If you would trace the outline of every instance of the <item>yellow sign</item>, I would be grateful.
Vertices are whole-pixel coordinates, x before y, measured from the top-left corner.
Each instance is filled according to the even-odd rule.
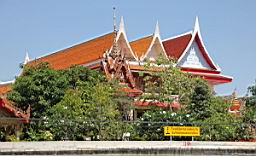
[[[165,126],[164,129],[164,136],[200,136],[200,127],[183,126]]]

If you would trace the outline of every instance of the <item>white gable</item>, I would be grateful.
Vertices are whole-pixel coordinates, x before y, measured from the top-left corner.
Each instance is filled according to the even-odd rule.
[[[122,51],[127,59],[132,60],[137,59],[134,54],[131,48],[127,38],[124,26],[124,20],[122,15],[121,18],[119,26],[119,30],[117,36],[117,42],[119,46],[119,47]]]
[[[197,43],[194,40],[193,43],[192,42],[191,46],[188,51],[182,59],[182,60],[179,61],[177,66],[181,67],[192,68],[203,69],[207,69],[211,70],[212,69],[207,62],[203,56],[199,48]]]
[[[153,61],[157,60],[157,59],[160,55],[165,56],[165,53],[162,47],[161,48],[161,44],[159,40],[159,39],[156,38],[153,45],[152,45],[150,49],[147,53],[145,57],[147,59],[151,61]]]
[[[124,34],[121,34],[119,37],[118,42],[117,40],[120,49],[121,49],[127,59],[131,59],[134,60],[135,58],[130,48],[128,43],[127,42],[125,37]]]

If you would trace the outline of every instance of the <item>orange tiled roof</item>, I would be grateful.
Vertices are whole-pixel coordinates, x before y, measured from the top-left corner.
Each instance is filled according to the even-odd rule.
[[[34,65],[43,62],[48,62],[54,70],[55,69],[64,69],[68,68],[73,65],[79,65],[88,63],[102,58],[105,51],[110,49],[113,44],[114,38],[114,33],[110,33],[105,35],[89,41],[76,45],[67,49],[62,50],[57,52],[40,58],[32,61],[28,63],[30,65]]]
[[[5,94],[9,92],[10,90],[11,92],[11,85],[10,84],[6,84],[4,85],[0,85],[0,95],[7,95]]]
[[[135,55],[139,58],[142,58],[140,57],[144,56],[148,49],[153,39],[153,36],[151,35],[152,36],[148,36],[134,41],[130,42],[131,47]]]
[[[164,41],[163,44],[163,45],[168,56],[176,59],[179,59],[183,53],[190,41],[192,37],[192,34],[186,34],[188,35],[184,35],[179,37]]]

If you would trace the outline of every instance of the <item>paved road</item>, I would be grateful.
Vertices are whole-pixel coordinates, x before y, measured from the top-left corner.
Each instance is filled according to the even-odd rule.
[[[168,155],[170,156],[175,155],[192,155],[196,156],[201,155],[213,155],[211,156],[220,155],[245,155],[249,156],[256,155],[256,143],[236,142],[185,142],[153,141],[146,142],[140,141],[101,141],[103,142],[97,141],[61,141],[55,142],[52,141],[48,142],[0,142],[0,155],[64,155],[89,155],[91,154],[99,156],[112,155],[118,156],[117,155],[133,156],[138,155],[142,156],[145,155],[159,155],[163,156]]]

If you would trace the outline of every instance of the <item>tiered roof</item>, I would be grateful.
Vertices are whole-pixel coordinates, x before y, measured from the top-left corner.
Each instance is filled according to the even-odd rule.
[[[151,35],[139,39],[131,42],[128,41],[125,31],[123,18],[121,18],[120,24],[118,32],[112,32],[96,38],[70,47],[42,57],[29,61],[28,54],[23,64],[33,66],[42,62],[48,62],[52,68],[57,70],[69,68],[74,65],[81,65],[89,67],[92,69],[101,68],[109,70],[113,68],[104,68],[104,54],[108,51],[112,50],[114,42],[119,44],[124,55],[127,59],[123,60],[124,74],[125,75],[131,71],[133,72],[149,70],[150,71],[161,71],[163,67],[153,66],[145,69],[144,65],[147,60],[154,62],[161,53],[168,59],[173,58],[177,60],[177,67],[181,68],[181,71],[202,77],[207,80],[210,84],[214,85],[231,82],[233,78],[221,74],[220,68],[214,63],[207,50],[203,42],[200,31],[198,17],[196,20],[194,30],[162,41],[160,35],[158,23],[156,25],[155,32]],[[7,112],[12,116],[24,119],[24,121],[28,121],[29,114],[21,111],[6,100],[5,96],[11,89],[10,83],[0,84],[0,94],[3,98],[0,99],[0,111],[3,110]],[[132,96],[136,96],[142,94],[142,91],[137,89],[133,86],[131,87],[121,88]],[[189,60],[188,56],[192,57],[198,62],[199,66],[184,66],[184,62]],[[151,103],[145,102],[137,102],[136,106],[147,106]],[[163,103],[155,103],[161,107],[169,107],[170,105]],[[172,103],[171,107],[176,108],[180,107],[179,103]],[[232,112],[233,107],[229,108]],[[237,105],[233,106],[237,108]],[[111,67],[112,63],[109,64]]]
[[[217,84],[230,82],[232,81],[232,77],[225,76],[220,74],[221,71],[219,67],[215,64],[207,51],[202,39],[199,26],[198,17],[195,23],[194,30],[178,36],[166,39],[162,41],[160,37],[160,33],[158,23],[156,27],[154,34],[139,39],[131,42],[128,41],[124,28],[123,18],[121,18],[119,29],[117,36],[117,42],[121,47],[129,61],[130,69],[133,71],[139,71],[144,70],[143,63],[146,57],[150,60],[152,57],[157,56],[162,52],[167,58],[171,57],[178,60],[177,65],[182,71],[192,73],[192,74],[205,77],[213,85]],[[68,68],[73,65],[80,65],[87,66],[94,69],[101,67],[101,62],[104,53],[112,48],[115,34],[114,32],[96,38],[57,52],[39,58],[27,63],[32,66],[41,62],[49,62],[53,69],[64,69]],[[200,57],[206,63],[208,68],[199,68],[183,66],[179,66],[182,61],[186,59],[187,55],[191,50],[191,45],[196,44],[199,49]],[[155,71],[154,67],[151,68]]]

